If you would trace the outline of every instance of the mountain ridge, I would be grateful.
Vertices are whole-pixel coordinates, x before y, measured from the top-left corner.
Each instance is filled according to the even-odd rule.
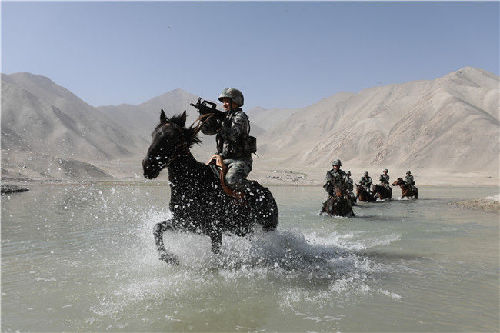
[[[255,160],[254,173],[260,169],[270,171],[285,167],[294,170],[327,170],[333,158],[341,158],[347,168],[369,168],[378,167],[430,169],[471,172],[484,169],[498,176],[499,145],[497,140],[500,126],[500,93],[498,76],[481,69],[465,67],[433,80],[421,80],[367,88],[356,93],[340,92],[324,98],[304,108],[268,109],[257,107],[247,111],[252,124],[252,134],[257,136],[259,158]],[[197,112],[189,104],[195,102],[198,96],[179,88],[164,93],[137,105],[125,104],[93,107],[65,88],[46,77],[29,73],[2,74],[2,155],[8,156],[2,166],[2,174],[23,174],[25,153],[30,153],[33,159],[47,160],[57,158],[88,163],[100,169],[86,172],[67,172],[65,178],[77,175],[126,178],[141,175],[140,162],[149,144],[149,135],[159,118],[160,109],[164,109],[169,116],[187,110],[189,123],[197,119]],[[204,160],[213,153],[215,146],[213,138],[202,136],[203,143],[193,149],[195,156]],[[61,177],[61,173],[45,174],[38,172],[40,178]],[[68,163],[76,169],[84,164]],[[14,151],[24,152],[18,159]],[[36,173],[29,173],[31,177],[36,177]]]

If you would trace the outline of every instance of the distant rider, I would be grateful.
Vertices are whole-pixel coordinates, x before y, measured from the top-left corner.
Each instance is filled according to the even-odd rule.
[[[380,175],[379,180],[381,185],[389,189],[390,188],[389,181],[388,169],[384,169],[383,172],[384,173]]]
[[[370,193],[371,191],[372,182],[372,178],[369,176],[368,171],[365,171],[364,175],[361,179],[359,183],[360,183],[360,185],[364,187],[366,191]]]
[[[224,163],[229,168],[225,177],[227,185],[234,189],[242,189],[247,181],[246,179],[252,168],[252,153],[256,151],[256,147],[250,147],[249,140],[250,124],[247,115],[242,111],[241,107],[244,103],[244,97],[241,91],[235,88],[224,88],[217,100],[222,101],[226,116],[224,119],[210,118],[204,123],[201,129],[202,133],[209,135],[216,135],[217,154],[221,155]]]
[[[336,188],[340,189],[343,192],[346,187],[345,180],[346,176],[343,170],[341,170],[342,163],[338,158],[332,162],[332,169],[326,173],[326,182],[323,186],[327,192],[331,196],[336,196],[335,191]]]
[[[352,192],[354,187],[353,183],[353,179],[351,177],[351,172],[349,169],[346,174],[346,182],[347,188],[349,192]]]
[[[414,186],[415,184],[413,174],[412,176],[411,171],[407,171],[406,173],[405,180],[405,184],[410,188],[413,190],[414,190],[415,186]]]
[[[351,172],[350,170],[346,172],[346,178],[345,180],[348,191],[348,194],[352,201],[354,205],[356,201],[356,196],[353,191],[354,189],[354,183],[352,178],[351,177]]]

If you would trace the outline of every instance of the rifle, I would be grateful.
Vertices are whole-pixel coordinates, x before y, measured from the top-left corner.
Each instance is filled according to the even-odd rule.
[[[203,100],[200,96],[196,104],[190,103],[190,105],[196,108],[200,114],[201,115],[208,115],[208,114],[212,115],[217,119],[224,120],[226,117],[226,113],[218,110],[216,108],[216,103],[204,100]]]

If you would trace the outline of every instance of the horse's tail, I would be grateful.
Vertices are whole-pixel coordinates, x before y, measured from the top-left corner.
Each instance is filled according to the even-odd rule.
[[[255,221],[262,226],[264,230],[268,231],[276,229],[278,222],[278,207],[274,198],[272,194],[269,189],[263,186],[256,181],[251,181],[251,188],[250,193],[247,193],[246,199],[248,200],[252,208],[253,213],[255,217]]]

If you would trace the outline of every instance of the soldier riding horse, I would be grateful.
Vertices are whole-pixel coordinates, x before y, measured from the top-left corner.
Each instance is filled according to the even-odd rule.
[[[391,185],[396,186],[400,186],[400,187],[402,191],[402,198],[409,198],[413,197],[418,200],[418,188],[412,185],[415,185],[413,184],[409,184],[402,179],[403,178],[399,178]]]
[[[342,216],[351,217],[355,215],[352,209],[352,203],[346,183],[346,176],[340,168],[342,164],[338,159],[332,162],[332,170],[328,171],[326,177],[326,182],[324,187],[328,194],[328,198],[323,204],[321,213],[326,213],[333,216]]]
[[[278,208],[270,191],[255,181],[248,181],[247,186],[242,191],[242,196],[235,198],[228,195],[222,188],[220,180],[216,177],[211,166],[196,161],[189,149],[192,145],[201,141],[196,137],[202,124],[200,118],[197,126],[185,128],[186,112],[168,119],[162,109],[159,123],[152,133],[152,142],[142,163],[145,177],[149,179],[156,178],[162,169],[167,168],[171,194],[169,208],[173,215],[171,219],[158,223],[154,228],[154,237],[160,259],[170,263],[178,263],[176,256],[166,251],[163,239],[163,233],[168,230],[180,230],[199,233],[207,235],[211,238],[213,252],[217,253],[222,245],[222,233],[228,232],[241,236],[251,233],[256,225],[260,225],[266,231],[274,230],[278,223]]]

